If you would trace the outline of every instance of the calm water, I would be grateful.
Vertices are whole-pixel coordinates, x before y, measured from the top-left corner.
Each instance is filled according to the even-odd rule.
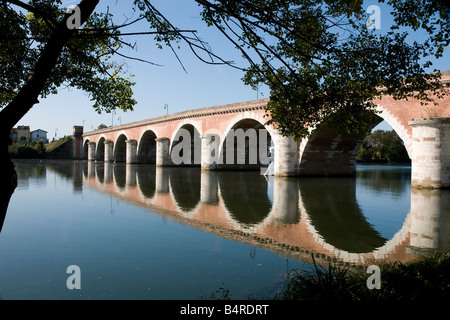
[[[221,287],[228,289],[233,298],[266,297],[276,292],[287,270],[311,267],[311,254],[315,256],[317,262],[327,265],[330,260],[342,264],[358,264],[373,259],[408,260],[424,251],[449,249],[450,192],[410,190],[410,168],[401,166],[358,166],[357,178],[266,178],[257,172],[202,172],[197,168],[157,168],[153,166],[78,162],[16,162],[16,167],[19,177],[19,185],[12,199],[0,239],[0,298],[7,299],[187,299],[207,298]],[[81,289],[68,290],[66,281],[70,275],[66,272],[69,265],[79,265]]]

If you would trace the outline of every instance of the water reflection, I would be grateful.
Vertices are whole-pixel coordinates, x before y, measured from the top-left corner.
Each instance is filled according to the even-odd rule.
[[[195,209],[197,205],[200,201],[200,192],[201,178],[199,168],[189,169],[190,174],[185,174],[186,171],[185,168],[175,167],[170,170],[170,174],[168,175],[170,180],[171,192],[178,206],[181,211],[187,213]],[[142,186],[141,182],[139,185]]]
[[[406,190],[408,190],[411,183],[410,167],[395,166],[383,165],[385,166],[377,165],[368,165],[366,166],[360,166],[360,167],[356,174],[360,183],[368,187],[376,194],[381,192],[388,191],[395,197],[401,197]]]
[[[28,189],[30,184],[30,183],[34,183],[38,185],[42,185],[45,181],[46,173],[46,167],[43,165],[38,165],[34,166],[17,166],[15,169],[19,178],[18,181],[18,188]]]
[[[418,251],[440,249],[444,251],[450,251],[450,191],[430,190],[421,190],[413,189],[411,196],[412,200],[411,205],[411,211],[409,217],[409,226],[408,226],[410,238],[409,248],[413,251]]]
[[[311,253],[315,254],[317,261],[327,263],[329,259],[352,263],[364,263],[372,259],[387,259],[393,261],[406,261],[423,251],[435,250],[450,251],[450,190],[410,190],[409,170],[404,168],[361,168],[356,178],[266,178],[254,172],[236,171],[217,171],[203,172],[198,168],[180,168],[156,167],[152,165],[139,165],[86,162],[68,162],[64,165],[49,162],[44,166],[17,166],[19,178],[22,184],[45,175],[45,170],[52,170],[73,181],[74,192],[86,187],[91,188],[148,209],[153,212],[217,235],[263,248],[307,262],[311,261]],[[385,202],[391,198],[410,197],[410,204],[397,210],[403,210],[396,233],[389,239],[383,236],[364,211],[357,195],[357,188],[368,195],[378,197],[376,201]]]
[[[272,205],[269,199],[267,189],[267,184],[263,175],[252,175],[250,178],[247,171],[231,171],[229,172],[206,172],[205,175],[213,176],[217,175],[220,189],[221,198],[231,218],[240,225],[246,227],[256,225],[261,223],[271,214]],[[216,179],[207,178],[210,181]],[[209,185],[204,187],[209,189]]]
[[[358,204],[356,197],[356,179],[341,178],[321,179],[308,178],[306,179],[299,179],[299,188],[302,199],[305,215],[309,216],[310,223],[314,228],[316,232],[330,244],[337,248],[349,252],[357,253],[370,252],[383,245],[387,240],[380,236],[380,235],[366,219]]]

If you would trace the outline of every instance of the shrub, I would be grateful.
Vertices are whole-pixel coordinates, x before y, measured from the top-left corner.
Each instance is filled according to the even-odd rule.
[[[397,262],[380,264],[381,276],[381,289],[368,289],[366,282],[369,276],[364,268],[359,268],[353,271],[348,268],[341,268],[329,265],[328,269],[317,265],[314,260],[314,267],[312,271],[291,271],[282,291],[275,296],[276,299],[295,300],[372,300],[395,301],[401,300],[405,301],[440,300],[450,301],[450,253],[435,253],[431,255],[422,257],[414,261],[406,263]]]
[[[38,140],[33,142],[29,144],[15,143],[11,144],[8,148],[9,153],[12,158],[42,158],[45,154],[45,149],[44,144],[42,140]]]

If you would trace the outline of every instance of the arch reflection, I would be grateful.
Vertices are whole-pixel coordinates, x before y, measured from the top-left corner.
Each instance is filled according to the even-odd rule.
[[[347,178],[286,178],[272,177],[268,180],[256,172],[228,171],[214,171],[204,172],[197,168],[163,168],[150,165],[126,165],[106,163],[97,163],[105,166],[103,170],[89,168],[91,161],[86,168],[81,168],[80,173],[85,184],[147,208],[158,214],[169,213],[179,221],[219,235],[300,259],[310,261],[311,253],[316,254],[316,260],[327,262],[331,259],[353,263],[363,263],[373,259],[385,259],[405,261],[412,259],[420,252],[434,250],[450,251],[450,190],[411,190],[407,185],[404,190],[395,182],[389,195],[394,196],[407,192],[411,194],[410,208],[404,207],[406,219],[398,222],[398,229],[392,238],[386,240],[366,216],[356,198],[356,190],[361,183],[368,185],[372,179],[371,190],[378,190],[382,182],[372,176],[362,180]]]
[[[357,253],[370,252],[383,245],[386,241],[373,227],[365,218],[357,202],[355,195],[356,187],[356,183],[355,179],[340,178],[329,178],[321,179],[309,178],[299,179],[299,186],[304,208],[316,230],[326,242],[341,250]]]
[[[126,185],[126,165],[121,163],[119,164],[114,165],[113,169],[114,179],[115,185],[120,189],[125,189]]]
[[[200,169],[196,168],[185,168],[175,167],[170,169],[169,173],[170,179],[170,188],[174,198],[181,210],[185,212],[189,212],[195,208],[200,201]]]
[[[139,188],[145,198],[151,199],[155,196],[156,192],[156,167],[154,166],[147,165],[144,167],[142,166],[141,170],[137,170],[137,177]]]
[[[252,174],[251,172],[241,171],[232,171],[228,172],[218,172],[220,192],[224,205],[230,213],[231,217],[241,224],[246,225],[255,225],[262,222],[269,214],[272,208],[272,204],[268,197],[267,184],[264,176]]]

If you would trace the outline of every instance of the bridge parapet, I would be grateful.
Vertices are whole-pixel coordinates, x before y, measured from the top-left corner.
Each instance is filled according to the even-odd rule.
[[[105,134],[122,130],[127,130],[139,127],[164,124],[182,121],[182,120],[189,119],[215,116],[219,117],[232,114],[255,111],[262,111],[265,113],[264,109],[269,100],[269,98],[256,100],[229,104],[184,111],[168,115],[152,118],[112,127],[105,128],[84,133],[85,137],[94,135]]]

